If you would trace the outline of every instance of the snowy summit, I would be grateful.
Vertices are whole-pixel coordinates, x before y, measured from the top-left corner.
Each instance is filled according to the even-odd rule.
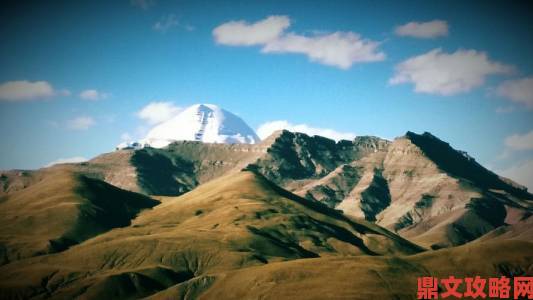
[[[261,141],[256,134],[241,118],[230,112],[211,104],[197,104],[189,107],[179,113],[174,117],[156,126],[148,132],[147,136],[135,145],[149,146],[156,148],[161,148],[166,146],[173,142],[182,140],[195,141],[200,141],[206,143],[242,143],[253,144]],[[123,143],[116,148],[121,149],[133,143]]]

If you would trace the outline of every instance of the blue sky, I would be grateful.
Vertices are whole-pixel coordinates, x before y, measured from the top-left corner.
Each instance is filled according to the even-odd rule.
[[[196,103],[213,103],[239,115],[254,129],[277,120],[301,128],[330,129],[342,133],[379,136],[391,139],[409,130],[417,132],[430,131],[456,148],[467,151],[486,166],[532,187],[533,151],[533,58],[532,11],[526,2],[485,1],[464,3],[457,1],[428,2],[367,1],[178,1],[135,0],[131,1],[23,1],[5,5],[0,14],[0,127],[2,131],[1,169],[40,167],[58,159],[77,157],[90,158],[109,151],[125,137],[140,138],[153,125],[137,113],[152,102],[166,102],[173,107],[184,107]]]

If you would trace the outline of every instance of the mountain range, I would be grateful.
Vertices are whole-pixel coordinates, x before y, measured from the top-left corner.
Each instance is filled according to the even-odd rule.
[[[416,278],[423,276],[504,276],[531,275],[533,271],[533,196],[526,188],[483,167],[468,155],[429,133],[418,134],[410,132],[391,141],[371,136],[339,141],[282,130],[261,141],[241,119],[214,106],[197,105],[153,129],[142,149],[122,149],[98,156],[87,162],[57,165],[43,169],[1,171],[0,179],[0,299],[135,299],[139,298],[168,299],[416,299]],[[187,136],[176,135],[172,129],[181,128],[188,117],[194,125],[186,126]]]

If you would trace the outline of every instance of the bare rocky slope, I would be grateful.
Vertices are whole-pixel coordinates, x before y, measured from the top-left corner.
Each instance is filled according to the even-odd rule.
[[[199,142],[178,142],[161,149],[122,150],[101,155],[86,163],[60,165],[33,171],[1,171],[0,179],[0,298],[13,299],[79,298],[84,299],[131,299],[150,297],[154,299],[273,298],[309,299],[316,298],[386,299],[413,298],[417,276],[431,275],[446,276],[502,276],[531,275],[533,271],[532,241],[533,197],[526,189],[485,169],[472,158],[430,134],[407,134],[392,141],[370,136],[337,142],[321,137],[282,131],[255,145],[204,144]]]
[[[410,132],[392,142],[375,137],[358,137],[352,141],[336,142],[326,138],[285,131],[281,131],[257,145],[235,144],[205,144],[197,142],[177,142],[163,149],[124,150],[102,155],[79,167],[84,172],[125,189],[152,195],[180,195],[203,183],[228,173],[237,172],[246,167],[264,176],[273,182],[302,197],[324,203],[333,208],[342,210],[346,215],[375,222],[426,247],[439,248],[463,244],[476,239],[490,232],[495,236],[503,232],[516,232],[513,237],[518,238],[532,235],[528,225],[533,209],[533,197],[525,188],[486,169],[465,153],[458,151],[429,133],[417,134]]]
[[[326,138],[281,130],[259,144],[209,144],[187,141],[174,143],[163,149],[122,150],[104,154],[86,163],[70,165],[73,169],[89,177],[105,181],[120,188],[149,195],[177,196],[187,192],[202,184],[225,174],[238,172],[244,168],[249,168],[288,190],[308,199],[322,202],[329,206],[343,211],[346,215],[376,223],[396,232],[426,247],[438,248],[459,245],[477,239],[490,232],[493,238],[506,232],[515,239],[533,235],[529,225],[533,210],[532,195],[523,187],[486,169],[465,153],[458,151],[429,133],[417,134],[410,132],[392,142],[375,137],[362,136],[350,141],[336,142]],[[13,174],[5,180],[0,191],[18,189],[26,179],[12,180]]]

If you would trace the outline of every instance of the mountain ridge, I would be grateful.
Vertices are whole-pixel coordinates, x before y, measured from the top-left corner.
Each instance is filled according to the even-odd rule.
[[[431,135],[409,133],[392,141],[371,137],[358,137],[351,141],[334,141],[323,137],[280,131],[258,144],[229,144],[176,141],[163,148],[126,149],[104,154],[84,163],[58,165],[33,171],[3,171],[0,178],[0,249],[4,259],[0,267],[0,297],[8,299],[118,298],[183,299],[219,297],[305,298],[318,295],[325,297],[344,295],[351,298],[414,296],[415,277],[437,274],[463,276],[473,273],[490,277],[511,276],[531,273],[531,256],[533,197],[529,192],[485,169],[471,158]],[[356,292],[366,286],[380,286],[359,296]],[[122,220],[110,225],[100,215]],[[280,289],[262,289],[275,281]],[[297,295],[292,292],[295,285],[305,291]],[[384,280],[398,282],[383,289]],[[328,274],[319,278],[323,284],[316,285],[317,274]],[[354,283],[347,281],[354,273],[358,280]],[[50,235],[41,234],[48,227]],[[47,213],[41,217],[41,206]]]

